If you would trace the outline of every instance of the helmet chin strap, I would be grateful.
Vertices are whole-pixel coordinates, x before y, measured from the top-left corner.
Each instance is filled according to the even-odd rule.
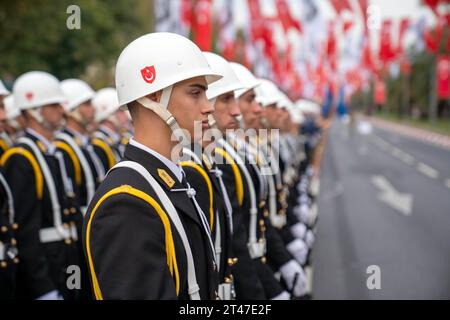
[[[172,132],[176,137],[178,142],[185,144],[189,144],[184,134],[173,115],[168,111],[168,105],[170,98],[173,86],[170,86],[163,89],[160,101],[159,103],[152,100],[146,97],[138,98],[140,99],[135,100],[144,107],[151,110],[161,118],[170,128]]]
[[[213,115],[214,114],[209,114],[208,117],[208,123],[211,128],[213,128],[217,129],[217,123]],[[209,101],[213,107],[214,109],[215,107],[215,103],[217,99],[218,98],[211,98],[213,99],[209,99]]]
[[[17,118],[13,118],[15,119],[8,120],[8,124],[13,128],[15,129],[13,130],[19,130],[20,128],[20,126],[17,120]]]
[[[50,131],[54,131],[60,129],[63,125],[63,123],[60,124],[58,128],[56,128],[45,120],[42,115],[41,113],[41,109],[40,108],[37,108],[29,110],[28,111],[31,115],[41,126]]]
[[[80,112],[78,107],[73,110],[69,112],[68,111],[68,115],[76,121],[82,126],[87,126],[88,124],[82,116]]]
[[[261,124],[267,129],[271,128],[270,127],[270,125],[266,117],[262,117],[261,120]]]
[[[116,129],[114,130],[119,130],[120,128],[120,124],[115,116],[114,112],[113,114],[109,116],[100,122],[101,125],[107,122],[111,123]]]
[[[211,128],[217,129],[218,127],[217,128],[217,123],[213,115],[211,114],[209,114],[208,117],[208,123]]]
[[[41,113],[41,109],[39,108],[37,109],[33,109],[29,110],[29,112],[38,123],[46,129],[49,130],[53,130],[50,125],[46,122]]]
[[[235,118],[238,122],[241,129],[245,129],[245,125],[244,123],[242,114],[235,117]]]

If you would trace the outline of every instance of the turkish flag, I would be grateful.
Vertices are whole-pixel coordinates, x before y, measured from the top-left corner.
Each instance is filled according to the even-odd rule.
[[[196,14],[194,20],[192,31],[193,31],[194,39],[196,43],[202,51],[211,51],[212,47],[212,7],[211,0],[198,0],[195,9]]]
[[[255,41],[263,37],[263,35],[264,21],[263,21],[260,9],[259,1],[257,0],[247,0],[248,8],[251,21],[251,28],[252,40]]]
[[[334,32],[334,23],[332,22],[331,21],[328,27],[328,37],[326,45],[326,51],[330,67],[333,72],[337,70],[337,47],[336,38]]]
[[[436,73],[437,81],[437,92],[438,98],[442,99],[446,99],[450,98],[450,56],[439,56],[437,59]]]
[[[363,49],[362,62],[362,66],[373,73],[375,73],[376,69],[376,67],[373,59],[371,50],[369,34],[368,36],[366,37]]]
[[[344,34],[348,32],[347,31],[353,26],[353,21],[349,19],[343,22],[343,30]]]
[[[403,18],[400,23],[399,34],[397,52],[398,54],[402,54],[404,50],[402,45],[403,37],[410,24],[410,20],[407,18]]]
[[[411,73],[411,64],[405,55],[400,61],[400,72],[401,70],[402,74],[407,75]]]
[[[375,103],[378,104],[384,104],[386,101],[386,89],[385,84],[383,80],[377,77],[375,80],[374,97]]]
[[[395,53],[392,46],[391,39],[391,33],[392,21],[389,19],[387,19],[383,21],[382,26],[380,32],[380,38],[379,59],[385,64],[386,64],[395,57]]]
[[[430,8],[436,16],[438,16],[437,7],[437,6],[440,1],[441,0],[424,0],[424,2],[426,5],[430,7]]]
[[[181,5],[181,19],[184,25],[188,27],[189,28],[191,27],[193,18],[193,13],[192,11],[193,9],[191,0],[182,0]]]
[[[364,33],[366,34],[368,33],[367,26],[367,16],[368,0],[358,0],[358,2],[360,9],[362,13],[363,22],[364,28]]]
[[[436,53],[440,45],[444,31],[444,27],[446,19],[444,17],[440,17],[436,26],[435,30],[432,32],[429,28],[425,30],[423,35],[426,46],[430,53]]]
[[[351,7],[347,0],[331,0],[331,2],[338,15],[344,10],[346,9],[350,11],[352,11]]]
[[[291,28],[297,29],[300,33],[302,29],[300,22],[294,19],[290,12],[290,9],[288,3],[284,0],[276,0],[276,5],[278,13],[278,17],[286,33]]]

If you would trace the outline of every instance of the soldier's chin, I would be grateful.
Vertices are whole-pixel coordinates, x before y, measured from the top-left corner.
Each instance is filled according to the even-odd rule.
[[[226,130],[227,129],[239,129],[239,123],[235,121],[228,123]]]
[[[62,129],[63,128],[65,124],[64,122],[60,122],[60,123],[52,125],[50,126],[53,128],[50,128],[54,131],[58,131]]]

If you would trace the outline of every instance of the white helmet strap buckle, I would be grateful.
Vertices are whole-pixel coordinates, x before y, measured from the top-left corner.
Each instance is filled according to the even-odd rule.
[[[78,122],[78,123],[83,126],[88,124],[87,123],[83,118],[80,112],[78,107],[77,107],[73,110],[68,112],[68,115]]]
[[[34,108],[29,110],[28,109],[29,114],[42,126],[46,129],[51,130],[52,130],[52,126],[44,119],[41,113],[41,108]]]
[[[33,109],[28,110],[29,113],[39,124],[44,125],[44,121],[43,117],[41,113],[41,109],[35,108]]]
[[[174,116],[167,109],[171,94],[172,86],[163,89],[162,95],[159,103],[152,100],[146,97],[142,97],[136,100],[140,104],[144,107],[152,111],[160,117],[170,128],[172,132],[176,137],[179,142],[185,141],[185,136],[183,132],[179,126]]]

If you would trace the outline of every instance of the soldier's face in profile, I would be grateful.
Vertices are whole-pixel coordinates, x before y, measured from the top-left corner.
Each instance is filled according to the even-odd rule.
[[[289,126],[289,112],[284,108],[282,108],[278,110],[279,115],[278,119],[279,118],[278,128],[284,130],[282,129],[287,129]]]
[[[216,121],[218,128],[223,132],[228,129],[239,129],[239,123],[236,117],[242,114],[237,101],[234,96],[234,92],[228,92],[217,97],[214,107],[214,117]]]
[[[0,101],[0,132],[3,132],[5,130],[6,124],[6,113],[3,106]],[[1,97],[0,97],[1,100],[3,98]]]
[[[253,89],[243,94],[239,99],[239,105],[244,121],[246,128],[259,129],[261,125],[260,122],[262,113],[262,109],[255,99],[256,95]]]
[[[90,123],[94,122],[95,113],[95,109],[91,103],[90,101],[89,101],[82,104],[78,107],[81,115],[85,121],[86,123]]]
[[[194,135],[194,124],[200,125],[203,131],[209,129],[208,116],[210,114],[214,111],[213,107],[206,96],[207,84],[204,77],[196,77],[181,82],[174,85],[168,107],[168,109],[176,119],[180,127],[188,131],[191,138],[198,142],[201,140],[202,136]]]
[[[118,110],[117,112],[116,110],[115,116],[119,124],[121,129],[125,129],[129,128],[130,122],[130,121],[126,113],[126,111],[122,110]]]
[[[270,104],[272,105],[267,106],[265,110],[265,115],[267,120],[272,128],[278,128],[278,122],[277,113],[277,109],[275,104]]]
[[[46,123],[50,125],[52,130],[56,130],[60,128],[62,124],[62,121],[64,112],[63,107],[59,104],[52,104],[42,107],[41,114],[44,119]]]

